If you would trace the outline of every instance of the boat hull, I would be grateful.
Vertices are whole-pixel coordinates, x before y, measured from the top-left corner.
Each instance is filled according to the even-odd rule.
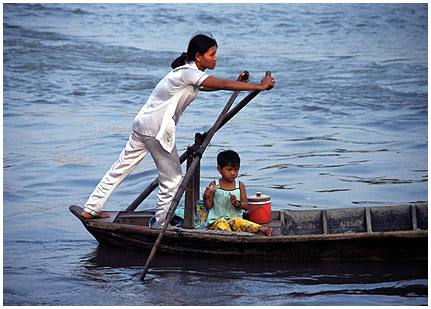
[[[312,235],[285,235],[281,232],[277,232],[277,224],[281,220],[273,220],[272,223],[274,227],[276,236],[269,236],[245,233],[199,230],[192,230],[180,228],[168,228],[157,251],[168,253],[212,257],[224,257],[270,259],[361,259],[426,260],[428,256],[428,239],[426,230],[374,232],[344,233]],[[126,214],[122,212],[112,212],[111,217],[116,217],[109,221],[102,219],[96,219],[88,220],[80,216],[80,207],[71,205],[71,210],[83,223],[86,228],[97,240],[101,245],[114,246],[130,250],[150,250],[155,242],[160,230],[137,224],[143,222],[142,218],[150,218],[151,212],[136,212],[132,214]],[[125,220],[129,224],[124,224]]]
[[[336,237],[336,234],[329,237],[318,237],[314,238],[304,237],[297,239],[291,236],[280,237],[274,237],[273,241],[241,241],[237,239],[229,241],[222,241],[218,239],[202,239],[195,237],[187,237],[176,232],[166,234],[158,249],[160,252],[212,256],[222,256],[267,259],[397,259],[395,260],[406,259],[427,260],[427,233],[422,231],[413,234],[409,233],[390,232],[393,235],[375,235],[371,237],[364,235],[357,238]],[[104,229],[90,228],[89,230],[100,244],[119,247],[131,250],[150,250],[155,242],[158,235],[139,234],[120,231],[112,232]]]

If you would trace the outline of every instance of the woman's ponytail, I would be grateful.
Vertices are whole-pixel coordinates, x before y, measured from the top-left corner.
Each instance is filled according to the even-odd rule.
[[[171,65],[172,69],[174,69],[180,66],[185,65],[187,58],[188,60],[187,53],[184,52],[184,53],[173,61]]]

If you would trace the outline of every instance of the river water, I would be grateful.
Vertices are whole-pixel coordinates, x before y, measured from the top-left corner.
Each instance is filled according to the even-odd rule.
[[[426,305],[428,301],[427,262],[393,262],[315,261],[261,262],[157,256],[144,283],[138,281],[147,255],[100,246],[68,210],[70,204],[82,205],[126,143],[134,117],[157,83],[169,71],[171,61],[184,51],[191,36],[198,31],[210,31],[219,42],[217,68],[207,73],[216,77],[233,79],[244,69],[251,73],[251,82],[258,82],[268,69],[278,83],[273,90],[263,92],[217,133],[203,158],[201,172],[201,189],[217,176],[215,157],[220,149],[235,149],[242,159],[239,179],[245,183],[249,196],[258,190],[272,197],[272,208],[315,209],[411,204],[428,201],[427,136],[428,58],[428,4],[420,4],[64,4],[3,4],[3,298],[4,305],[391,305]],[[230,97],[230,92],[201,93],[183,115],[177,128],[177,147],[181,153],[192,143],[194,134],[208,130]],[[106,204],[105,210],[123,210],[156,177],[156,170],[149,156],[116,190]],[[153,193],[139,209],[154,209],[155,197]]]

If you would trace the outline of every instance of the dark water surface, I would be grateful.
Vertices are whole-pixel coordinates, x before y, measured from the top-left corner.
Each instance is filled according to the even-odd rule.
[[[265,263],[258,261],[206,260],[165,256],[156,258],[145,283],[138,282],[147,255],[100,247],[68,210],[70,204],[83,204],[126,143],[134,117],[157,83],[169,70],[171,61],[185,50],[190,37],[197,31],[211,31],[219,43],[217,68],[210,75],[223,78],[235,78],[243,69],[251,72],[251,82],[258,82],[265,71],[270,70],[277,81],[276,89],[262,93],[215,136],[202,161],[201,188],[217,176],[215,157],[221,148],[237,149],[241,157],[240,180],[244,182],[249,194],[260,191],[271,196],[273,208],[316,209],[427,203],[428,93],[428,4],[50,4],[39,4],[3,4],[3,263],[4,305],[389,305],[424,305],[428,303],[427,263],[392,261],[388,262],[318,261],[296,261]],[[191,142],[195,132],[203,132],[210,127],[230,97],[230,92],[201,93],[183,115],[177,129],[177,145],[181,154]],[[123,210],[157,175],[151,159],[147,157],[113,194],[106,204],[105,210]],[[139,209],[154,209],[155,197],[153,193]]]

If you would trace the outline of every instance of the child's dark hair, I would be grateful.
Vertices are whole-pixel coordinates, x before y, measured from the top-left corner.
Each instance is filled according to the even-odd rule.
[[[227,150],[219,153],[217,157],[217,165],[221,168],[225,167],[226,166],[230,166],[235,168],[239,168],[240,166],[240,158],[237,152],[231,150]]]
[[[188,47],[187,52],[183,54],[172,62],[171,67],[174,69],[185,64],[186,60],[191,61],[195,60],[196,53],[205,54],[210,48],[214,46],[218,47],[216,40],[209,34],[198,34],[193,37],[190,41]]]

